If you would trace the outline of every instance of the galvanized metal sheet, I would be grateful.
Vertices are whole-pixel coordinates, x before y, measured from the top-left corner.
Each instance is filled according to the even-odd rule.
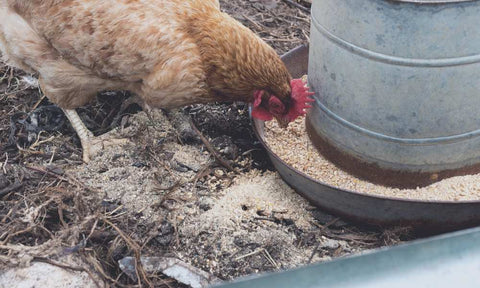
[[[241,280],[237,282],[220,286],[226,288],[248,288],[252,287],[261,288],[271,287],[282,288],[292,287],[311,288],[315,287],[342,288],[379,288],[430,287],[434,288],[453,287],[472,288],[480,287],[480,228],[445,235],[392,248],[382,249],[365,255],[346,258],[281,273],[273,274],[257,278]]]

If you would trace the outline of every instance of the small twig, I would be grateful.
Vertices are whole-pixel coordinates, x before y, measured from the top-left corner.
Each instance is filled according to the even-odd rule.
[[[206,166],[197,172],[197,173],[194,178],[192,189],[192,193],[195,192],[196,192],[198,181],[204,177],[210,174],[211,172],[211,168],[210,170],[209,166]]]
[[[11,208],[8,213],[4,216],[0,222],[1,223],[6,223],[8,217],[9,219],[10,217],[13,213],[14,212],[14,208]]]
[[[302,34],[303,34],[305,38],[307,43],[311,42],[310,41],[310,38],[308,34],[303,30],[302,29]]]
[[[263,249],[265,250],[263,251],[268,261],[277,269],[279,269],[279,267],[275,260],[273,258],[270,254],[267,249]]]
[[[358,236],[351,234],[346,234],[344,235],[327,232],[326,235],[327,237],[335,239],[350,241],[362,244],[368,245],[378,240],[377,238],[369,235],[367,236]]]
[[[277,222],[278,220],[274,218],[268,217],[254,217],[254,220],[261,220],[266,221]]]
[[[13,233],[11,232],[9,232],[7,236],[4,240],[0,242],[1,245],[5,245],[8,244],[9,240],[14,237],[31,231],[32,230],[38,226],[36,225],[32,225],[34,226],[29,226],[28,228],[17,231]],[[2,236],[3,238],[3,235]]]
[[[339,221],[340,219],[341,218],[336,218],[332,220],[326,224],[325,224],[321,230],[323,231],[323,230],[328,228],[332,225]]]
[[[152,283],[149,281],[145,271],[143,268],[141,261],[141,257],[140,253],[141,247],[129,237],[123,233],[123,231],[114,224],[104,217],[102,220],[107,224],[113,228],[133,251],[134,251],[135,257],[135,267],[136,267],[135,271],[137,275],[138,283],[139,286],[142,287],[141,282],[141,278],[146,282],[149,287],[154,287]]]
[[[290,0],[282,0],[285,2],[308,13],[310,13],[310,8],[308,8],[294,1]]]
[[[38,107],[41,103],[46,97],[45,95],[42,95],[39,100],[35,103],[31,110],[33,111],[34,110],[38,108]]]
[[[336,218],[334,219],[322,226],[316,223],[317,222],[313,222],[311,223],[320,228],[320,232],[323,232],[332,225],[339,221],[340,219],[341,218]],[[312,252],[312,253],[309,258],[307,264],[310,264],[313,259],[313,258],[318,251],[319,247],[320,247],[320,243],[317,243],[317,244]]]
[[[87,242],[93,234],[94,233],[98,223],[98,218],[96,218],[94,224],[91,229],[89,235],[86,237],[85,242]]]
[[[200,138],[203,143],[206,147],[209,152],[213,155],[217,162],[226,168],[231,171],[235,171],[235,169],[222,157],[217,153],[215,149],[211,144],[196,126],[190,117],[189,122],[192,128],[197,134]]]
[[[38,135],[36,141],[28,148],[33,150],[35,148],[41,145],[42,144],[50,142],[54,140],[55,138],[56,137],[52,136],[49,138],[44,140],[40,140],[41,134],[45,131],[41,131]]]
[[[16,145],[18,150],[20,150],[18,151],[26,154],[29,155],[38,155],[43,156],[47,155],[47,154],[41,151],[32,150],[28,149],[25,149],[19,146],[18,143]]]
[[[313,258],[318,251],[319,247],[320,247],[320,243],[317,243],[317,244],[311,254],[307,262],[307,264],[310,264],[313,259]]]
[[[53,150],[52,155],[48,163],[48,165],[51,165],[53,161],[56,151],[56,147],[54,147]]]
[[[9,157],[8,153],[6,151],[5,153],[5,159],[6,157],[4,164],[3,162],[2,168],[5,176],[7,174],[6,167],[8,163]]]
[[[247,16],[248,15],[242,14],[242,16],[252,24],[257,30],[262,31],[264,30],[264,27],[260,26],[262,25],[256,22],[252,19]]]
[[[261,253],[266,250],[264,248],[260,248],[262,249],[259,249],[255,251],[238,257],[233,260],[237,261],[251,256],[253,256]]]
[[[106,273],[102,267],[98,263],[91,255],[88,255],[88,257],[83,258],[94,267],[95,271],[99,274],[105,279],[113,283],[113,287],[131,288],[136,287],[140,287],[142,286],[134,285],[125,285],[118,282],[118,278],[117,280],[112,278],[108,275]],[[111,286],[106,286],[109,287]]]

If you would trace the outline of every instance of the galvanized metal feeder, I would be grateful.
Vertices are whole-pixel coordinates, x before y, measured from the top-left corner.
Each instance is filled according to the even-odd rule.
[[[370,0],[358,1],[336,0],[313,1],[312,17],[311,48],[303,46],[288,52],[283,58],[293,77],[297,78],[308,73],[310,86],[316,93],[314,106],[309,113],[306,121],[310,138],[326,158],[353,174],[372,182],[401,187],[421,186],[452,176],[478,172],[480,168],[480,119],[477,112],[480,106],[480,31],[477,27],[480,19],[480,1],[394,1]],[[382,225],[410,225],[418,229],[438,232],[459,229],[480,224],[480,201],[449,202],[445,201],[420,201],[374,196],[340,189],[315,180],[289,166],[270,150],[264,141],[263,122],[255,120],[254,125],[259,139],[267,149],[273,163],[285,181],[314,204],[326,210],[358,222]]]
[[[480,172],[480,119],[478,111],[480,107],[480,32],[478,26],[480,15],[480,1],[440,1],[430,0],[400,1],[370,0],[358,1],[336,0],[322,0],[313,2],[312,13],[311,44],[309,71],[309,83],[316,93],[316,105],[309,115],[309,133],[324,155],[338,165],[356,175],[375,183],[401,187],[423,186],[448,177]]]

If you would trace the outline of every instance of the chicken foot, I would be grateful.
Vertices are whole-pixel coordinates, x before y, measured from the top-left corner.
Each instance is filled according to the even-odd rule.
[[[111,146],[125,145],[125,144],[129,143],[129,139],[109,139],[106,137],[101,136],[99,137],[95,137],[92,132],[88,130],[88,129],[84,124],[75,110],[71,109],[62,109],[69,120],[72,126],[80,139],[83,152],[83,161],[87,163],[100,151],[106,147]]]

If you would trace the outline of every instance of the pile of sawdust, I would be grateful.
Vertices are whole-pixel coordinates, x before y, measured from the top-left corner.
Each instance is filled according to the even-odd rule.
[[[205,266],[204,259],[207,254],[206,264],[212,268],[214,273],[221,266],[251,266],[250,273],[256,273],[260,271],[259,267],[265,265],[271,269],[290,268],[306,264],[313,251],[313,247],[306,247],[300,244],[303,233],[313,229],[312,224],[313,219],[309,211],[311,207],[308,203],[283,182],[277,173],[271,172],[262,173],[256,170],[245,175],[239,176],[230,188],[221,191],[208,211],[200,211],[186,218],[180,228],[180,233],[189,247],[201,239],[201,245],[196,248],[200,255],[192,255],[194,264],[200,263]],[[231,268],[229,277],[238,276],[238,272]],[[319,261],[320,257],[315,257],[313,261]]]
[[[170,141],[173,128],[163,113],[155,110],[149,118],[144,111],[134,116],[129,127],[123,130],[114,131],[110,136],[115,137],[123,137],[135,135],[135,141],[123,147],[107,147],[88,164],[74,167],[69,173],[82,180],[85,185],[103,192],[108,199],[120,202],[127,211],[140,213],[142,219],[150,219],[150,221],[162,221],[164,216],[156,212],[166,190],[178,184],[191,181],[199,170],[209,162],[209,157],[193,146],[183,145]],[[158,146],[158,142],[165,142],[160,145],[162,150],[162,155],[143,155],[142,143]],[[170,167],[179,168],[186,169],[180,173]],[[157,166],[148,167],[146,162],[153,163]],[[145,134],[146,123],[149,127]]]
[[[200,215],[200,226],[185,226],[185,232],[189,229],[194,229],[188,232],[199,233],[202,231],[230,231],[235,232],[242,221],[250,221],[259,216],[277,214],[283,217],[294,221],[299,228],[308,228],[312,225],[308,222],[312,220],[310,215],[304,213],[310,206],[306,201],[297,194],[279,177],[277,173],[271,172],[262,173],[257,170],[253,170],[247,174],[235,179],[234,184],[229,188],[221,192],[220,197],[211,209]]]

